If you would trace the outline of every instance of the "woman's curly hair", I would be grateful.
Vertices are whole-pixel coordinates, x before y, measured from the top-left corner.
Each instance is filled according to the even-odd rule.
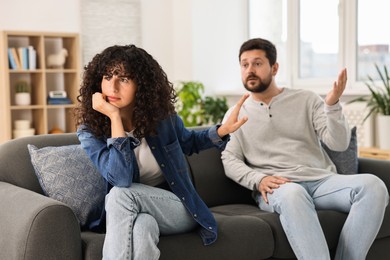
[[[138,138],[156,134],[156,129],[159,121],[175,113],[176,94],[172,83],[169,82],[166,74],[156,60],[144,50],[133,45],[120,46],[116,45],[104,49],[104,51],[97,55],[85,66],[81,85],[77,99],[79,104],[75,111],[76,125],[86,125],[93,134],[98,137],[111,137],[111,130],[110,121],[108,117],[92,108],[92,95],[97,92],[102,92],[101,84],[103,76],[111,74],[113,69],[119,66],[123,68],[125,73],[137,86],[135,105],[133,113],[134,136]]]

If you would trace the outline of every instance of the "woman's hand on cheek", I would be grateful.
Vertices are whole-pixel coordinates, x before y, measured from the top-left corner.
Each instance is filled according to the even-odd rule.
[[[246,116],[238,120],[238,116],[241,108],[246,99],[249,97],[249,93],[245,93],[240,99],[232,111],[230,115],[226,121],[218,128],[218,134],[222,139],[222,137],[235,131],[241,127],[248,119]]]
[[[106,99],[105,95],[99,92],[97,92],[93,94],[92,99],[92,105],[93,109],[111,118],[111,116],[115,113],[119,112],[119,109],[106,101]]]

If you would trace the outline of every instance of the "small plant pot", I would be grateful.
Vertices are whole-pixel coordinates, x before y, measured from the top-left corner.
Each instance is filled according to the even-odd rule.
[[[15,96],[15,104],[18,105],[30,105],[31,103],[31,97],[30,93],[16,93]]]

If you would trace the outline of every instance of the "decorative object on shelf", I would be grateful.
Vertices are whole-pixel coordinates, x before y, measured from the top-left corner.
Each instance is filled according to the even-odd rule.
[[[35,130],[34,128],[30,128],[31,122],[30,120],[15,120],[14,123],[13,138],[18,138],[22,137],[31,136],[35,134]]]
[[[49,94],[47,99],[47,103],[50,105],[67,104],[72,104],[72,102],[68,97],[67,99],[67,95],[66,91],[61,90],[58,90],[54,91],[49,91]]]
[[[63,68],[67,57],[68,55],[68,53],[67,49],[63,48],[57,53],[48,55],[47,60],[47,66],[50,68]]]
[[[31,96],[29,83],[25,81],[17,81],[15,85],[15,104],[18,105],[30,105],[31,103]]]
[[[56,90],[54,91],[49,91],[49,97],[52,98],[66,98],[67,96],[67,95],[66,91],[62,90]]]
[[[180,117],[183,119],[185,126],[198,126],[203,125],[216,124],[221,122],[223,118],[225,113],[228,109],[227,101],[225,97],[220,98],[216,97],[207,96],[203,96],[204,89],[204,85],[202,83],[194,81],[182,81],[178,87],[177,95],[179,96],[178,101],[176,104],[176,108]]]
[[[390,129],[390,79],[388,70],[385,64],[383,67],[383,73],[379,66],[375,63],[375,67],[381,80],[382,86],[377,86],[374,79],[368,75],[368,82],[365,82],[365,84],[368,88],[371,94],[367,96],[362,96],[352,100],[348,103],[359,102],[366,102],[366,106],[369,111],[364,119],[365,121],[371,114],[376,114],[377,144],[380,149],[390,149],[390,136],[388,133],[388,129]]]
[[[49,134],[61,134],[65,132],[60,128],[56,126],[54,126],[49,132]]]

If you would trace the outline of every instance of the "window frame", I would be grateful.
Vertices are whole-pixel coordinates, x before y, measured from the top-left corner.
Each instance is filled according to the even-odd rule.
[[[365,86],[363,81],[357,81],[357,47],[358,43],[357,36],[357,31],[358,7],[357,0],[339,0],[338,12],[339,14],[339,42],[338,65],[338,72],[346,66],[348,73],[348,83],[344,95],[356,95],[369,94],[368,90]],[[300,8],[300,0],[287,0],[287,27],[286,52],[291,54],[286,56],[286,62],[285,67],[287,78],[281,82],[278,84],[293,88],[309,89],[321,95],[329,92],[338,75],[334,75],[334,77],[304,79],[299,77],[300,27],[300,16],[299,12]],[[250,5],[248,1],[248,9]]]

